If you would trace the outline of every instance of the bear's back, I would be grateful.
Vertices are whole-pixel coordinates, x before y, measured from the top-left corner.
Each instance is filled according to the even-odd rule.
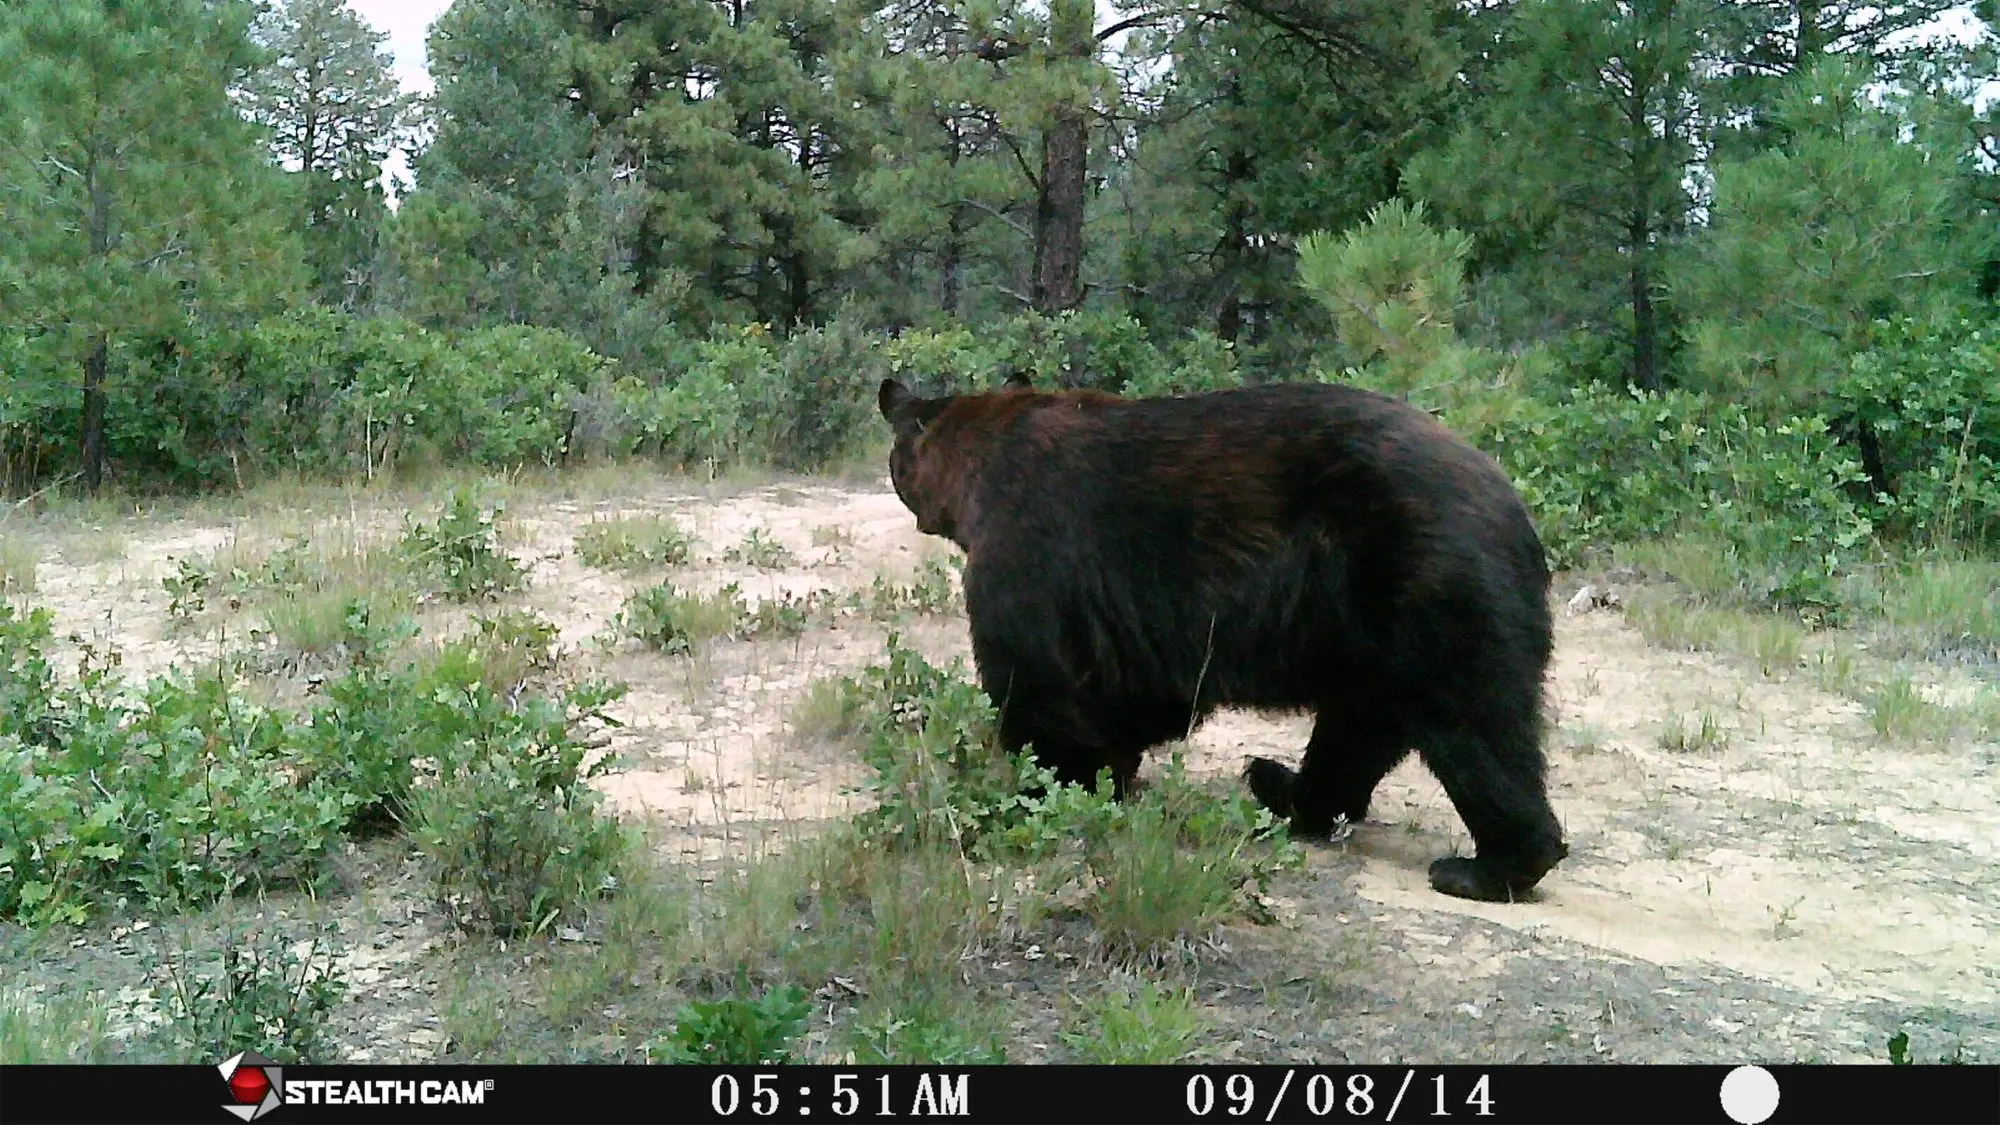
[[[1042,394],[1015,415],[1014,431],[985,475],[990,501],[1002,509],[1043,514],[1102,530],[1200,531],[1189,523],[1281,532],[1301,524],[1331,521],[1359,534],[1369,527],[1388,534],[1435,526],[1483,540],[1533,538],[1525,507],[1498,463],[1418,408],[1374,392],[1336,384],[1277,384],[1173,397],[1130,399],[1076,392]]]

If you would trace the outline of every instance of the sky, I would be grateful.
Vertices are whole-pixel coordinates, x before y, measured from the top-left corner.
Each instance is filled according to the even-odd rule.
[[[449,5],[450,0],[350,0],[350,5],[364,20],[389,36],[385,45],[395,58],[392,71],[405,91],[422,94],[431,92],[433,84],[426,68],[426,39],[429,26]],[[383,164],[383,182],[391,208],[397,206],[402,193],[413,181],[407,154],[399,148]]]
[[[433,87],[425,66],[425,40],[430,23],[449,6],[449,0],[350,0],[351,7],[370,24],[389,35],[387,46],[395,58],[394,72],[406,91],[428,93]]]

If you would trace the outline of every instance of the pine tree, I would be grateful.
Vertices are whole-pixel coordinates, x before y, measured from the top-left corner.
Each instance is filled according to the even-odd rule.
[[[845,275],[874,254],[854,188],[868,166],[873,134],[840,60],[859,50],[869,28],[862,5],[824,0],[729,0],[673,4],[631,13],[598,8],[568,17],[562,25],[575,63],[575,94],[596,121],[600,146],[610,146],[634,169],[646,192],[634,267],[643,288],[680,276],[691,280],[703,317],[749,316],[786,328],[816,320],[826,312]]]
[[[246,34],[250,6],[209,0],[25,0],[0,6],[0,55],[11,69],[0,88],[0,292],[6,320],[27,325],[80,370],[80,479],[87,492],[100,488],[109,456],[106,421],[121,351],[150,333],[170,332],[196,306],[210,319],[280,300],[291,284],[298,246],[282,230],[283,186],[262,153],[263,142],[232,104],[227,90],[256,60]]]
[[[647,192],[631,162],[595,126],[577,94],[576,71],[565,54],[562,15],[538,0],[458,0],[432,25],[428,53],[436,89],[424,108],[433,139],[415,161],[416,183],[391,223],[395,305],[406,314],[435,327],[464,328],[496,323],[530,324],[572,332],[602,354],[650,362],[672,343],[675,322],[688,314],[689,273],[661,270],[642,288],[636,269]]]
[[[1157,73],[1157,59],[1171,58],[1172,68],[1133,99],[1148,107],[1133,126],[1134,142],[1121,167],[1111,171],[1128,203],[1117,215],[1120,261],[1135,312],[1155,326],[1207,326],[1224,340],[1264,339],[1271,324],[1283,325],[1288,335],[1304,330],[1311,308],[1299,301],[1292,270],[1293,242],[1311,230],[1351,228],[1399,188],[1403,167],[1462,115],[1461,75],[1479,64],[1460,44],[1474,22],[1457,3],[1416,4],[1396,2],[1343,4],[1338,38],[1303,36],[1249,12],[1217,8],[1212,19],[1194,20],[1141,44],[1138,70]]]
[[[1752,156],[1717,163],[1712,221],[1676,271],[1675,288],[1688,306],[1705,314],[1696,329],[1697,377],[1718,392],[1756,397],[1779,413],[1809,408],[1854,352],[1866,348],[1873,324],[1882,317],[1920,313],[1954,303],[1966,290],[1968,254],[1983,248],[1974,230],[1955,224],[1956,169],[1901,138],[1903,116],[1869,104],[1864,94],[1871,72],[1860,62],[1832,58],[1796,77],[1771,107],[1777,146]]]
[[[1408,193],[1438,205],[1444,219],[1476,236],[1487,268],[1536,291],[1527,304],[1561,310],[1571,327],[1594,324],[1620,328],[1627,342],[1626,379],[1644,389],[1663,386],[1666,334],[1659,306],[1661,257],[1667,242],[1683,230],[1693,204],[1689,175],[1705,135],[1699,73],[1715,11],[1699,0],[1528,0],[1517,8],[1508,27],[1505,57],[1469,121],[1449,144],[1413,164]]]
[[[253,72],[241,91],[247,115],[270,130],[272,147],[281,165],[302,178],[305,249],[321,300],[352,306],[370,294],[378,240],[387,211],[381,181],[383,163],[397,144],[410,103],[390,71],[390,61],[382,46],[387,36],[368,27],[343,0],[285,0],[263,11],[251,28],[252,39],[268,52],[271,60]]]

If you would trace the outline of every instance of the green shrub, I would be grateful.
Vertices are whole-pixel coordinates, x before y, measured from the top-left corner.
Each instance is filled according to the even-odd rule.
[[[1126,802],[1115,802],[1103,777],[1095,791],[1060,784],[1032,761],[1031,748],[1009,758],[995,746],[996,717],[989,699],[956,668],[937,668],[892,635],[886,660],[843,682],[842,725],[859,740],[878,803],[856,819],[863,841],[914,850],[941,847],[988,862],[1049,865],[1091,891],[1082,907],[1114,949],[1147,954],[1228,914],[1245,888],[1300,857],[1279,823],[1240,793],[1224,799],[1190,784],[1176,757],[1160,779]]]
[[[825,328],[811,328],[795,333],[783,343],[762,393],[752,400],[750,427],[753,440],[779,468],[808,472],[833,464],[855,453],[880,424],[876,402],[877,388],[889,369],[876,338],[863,333],[851,319],[844,318]]]
[[[404,461],[447,460],[496,468],[555,463],[569,454],[574,420],[583,399],[616,377],[611,364],[571,336],[549,329],[504,324],[452,338],[394,316],[366,316],[314,306],[239,329],[193,322],[165,327],[155,338],[113,350],[115,387],[105,422],[114,469],[139,482],[196,487],[238,482],[245,473],[291,471],[347,477],[385,471]],[[19,335],[0,333],[0,370],[25,372],[0,403],[0,484],[21,488],[75,462],[76,407],[68,360]]]
[[[616,635],[636,639],[648,647],[671,655],[690,654],[705,641],[740,633],[748,611],[734,583],[712,595],[704,596],[680,592],[671,582],[662,582],[631,594],[613,619],[612,627]]]
[[[1240,794],[1221,799],[1188,783],[1176,757],[1166,774],[1135,801],[1115,806],[1091,819],[1109,823],[1088,836],[1084,859],[1098,883],[1086,910],[1112,949],[1140,953],[1158,950],[1183,937],[1194,935],[1235,911],[1239,891],[1248,883],[1261,881],[1276,862],[1256,853],[1283,831],[1269,814]]]
[[[894,618],[906,613],[931,614],[949,612],[957,608],[961,599],[952,574],[957,570],[962,570],[963,562],[958,556],[933,556],[926,558],[912,582],[907,585],[893,583],[878,575],[873,581],[865,600],[868,614],[878,619]]]
[[[992,389],[998,382],[998,358],[983,347],[970,329],[961,325],[952,325],[942,329],[919,329],[906,332],[882,345],[889,375],[925,388],[928,394],[972,393]]]
[[[993,749],[997,718],[989,698],[956,667],[938,668],[892,633],[886,660],[843,682],[842,722],[862,739],[861,757],[870,770],[877,805],[857,819],[865,836],[914,844],[943,839],[962,849],[975,848],[987,833],[1030,813],[1038,806],[1022,789],[1051,780],[1025,753],[1010,759]]]
[[[796,555],[780,541],[772,537],[763,528],[752,528],[741,542],[727,549],[724,555],[725,560],[751,566],[760,569],[780,569],[796,566],[797,560]]]
[[[602,520],[592,520],[576,538],[575,547],[579,559],[588,565],[605,569],[626,570],[681,565],[691,558],[692,542],[674,520],[665,516],[629,516]]]
[[[611,446],[620,452],[653,456],[675,466],[718,465],[734,462],[743,451],[747,427],[746,400],[760,389],[776,361],[763,326],[755,325],[719,333],[690,346],[686,368],[670,381],[656,384],[629,377],[620,380],[611,391],[616,410]]]
[[[172,907],[196,905],[252,888],[316,882],[332,839],[348,816],[352,797],[334,786],[296,777],[296,728],[281,715],[246,702],[221,678],[158,677],[135,694],[114,675],[110,661],[86,650],[75,684],[58,684],[47,664],[48,617],[39,613],[17,622],[0,606],[0,695],[10,704],[0,718],[0,916],[32,924],[83,921],[95,897],[120,894]]]
[[[187,947],[168,952],[160,966],[162,1006],[168,1016],[168,1037],[179,1055],[190,1061],[226,1058],[243,1051],[256,1051],[281,1064],[332,1062],[328,1017],[347,989],[338,972],[333,949],[337,939],[330,928],[302,942],[295,942],[273,925],[245,926],[231,924],[212,958]]]
[[[0,1066],[71,1064],[93,1064],[109,1061],[110,1049],[109,1013],[100,993],[83,993],[58,986],[47,995],[24,987],[0,987]]]
[[[553,464],[567,454],[575,397],[612,376],[609,363],[563,332],[510,325],[482,329],[456,341],[397,318],[361,317],[315,308],[263,322],[252,331],[238,356],[217,358],[225,370],[208,373],[228,385],[229,367],[234,366],[243,399],[241,445],[258,466],[340,474],[382,470],[412,456],[501,468],[533,463]]]
[[[496,325],[470,334],[445,350],[445,361],[456,375],[443,386],[426,387],[422,403],[435,422],[427,436],[446,448],[450,462],[500,468],[536,463],[551,466],[569,455],[575,399],[607,376],[612,365],[577,339],[555,330],[517,325]]]
[[[1773,425],[1755,421],[1742,406],[1684,393],[1620,393],[1594,384],[1558,404],[1516,395],[1508,412],[1486,417],[1484,429],[1466,435],[1495,455],[1524,495],[1555,565],[1574,565],[1595,548],[1663,536],[1694,533],[1710,536],[1734,548],[1746,567],[1746,594],[1751,600],[1783,605],[1826,605],[1834,599],[1830,581],[1864,552],[1872,527],[1844,491],[1859,475],[1859,466],[1836,445],[1822,420],[1810,417]]]
[[[622,687],[585,684],[553,697],[528,694],[509,699],[487,684],[471,647],[456,645],[420,683],[419,729],[407,733],[409,747],[429,768],[410,788],[406,823],[429,865],[440,902],[457,925],[506,937],[542,933],[559,918],[587,905],[612,887],[627,842],[617,822],[601,812],[602,798],[586,781],[612,765],[608,756],[590,762],[586,727],[610,721],[602,709],[622,693]]]
[[[726,996],[715,1000],[690,1002],[677,1012],[675,1030],[652,1050],[662,1062],[713,1065],[771,1065],[792,1062],[792,1043],[803,1031],[812,1008],[803,989],[793,985],[768,989],[758,996]],[[738,987],[747,992],[747,980]]]
[[[169,614],[176,621],[185,622],[202,613],[206,606],[205,594],[214,577],[207,568],[194,560],[183,558],[175,560],[176,566],[175,573],[162,579],[162,587],[170,599]]]
[[[1855,357],[1848,373],[1834,384],[1834,398],[1849,426],[1868,428],[1883,479],[1870,481],[1869,510],[1891,534],[1920,540],[1928,547],[1955,543],[1983,547],[2000,542],[2000,332],[1964,321],[1946,326],[1902,318],[1878,325],[1874,348]]]
[[[434,525],[414,521],[407,527],[402,546],[414,563],[429,570],[452,600],[462,602],[492,599],[521,587],[526,575],[519,563],[499,548],[495,521],[504,513],[500,504],[485,511],[468,490],[456,488]]]
[[[1001,1065],[1007,1062],[1005,1044],[1000,1034],[968,1028],[963,1013],[938,1013],[920,1007],[916,1009],[882,1009],[857,1018],[850,1032],[856,1062],[865,1065]]]
[[[1163,989],[1150,980],[1123,987],[1114,986],[1078,1007],[1074,1030],[1060,1031],[1059,1038],[1083,1063],[1106,1065],[1159,1065],[1177,1063],[1188,1056],[1203,1025],[1190,990]]]
[[[120,895],[168,909],[196,906],[248,890],[317,883],[338,834],[414,824],[453,905],[499,929],[512,929],[526,915],[571,909],[601,889],[622,846],[615,824],[597,815],[597,795],[584,784],[585,737],[619,689],[589,683],[548,695],[524,689],[529,676],[554,666],[552,627],[522,613],[480,619],[477,635],[441,646],[429,660],[391,667],[387,657],[404,632],[375,625],[364,605],[355,608],[350,663],[304,721],[249,703],[228,679],[165,676],[134,690],[118,679],[109,660],[86,649],[75,682],[60,682],[49,664],[50,617],[45,611],[20,618],[0,604],[0,918],[32,924],[84,921],[95,900]]]
[[[37,547],[24,536],[0,534],[0,597],[31,594],[37,590],[37,574],[40,560]]]

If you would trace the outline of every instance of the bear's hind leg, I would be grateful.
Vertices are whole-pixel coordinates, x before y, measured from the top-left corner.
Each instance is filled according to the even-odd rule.
[[[1253,797],[1276,815],[1289,817],[1293,833],[1303,836],[1326,836],[1338,816],[1353,824],[1365,821],[1375,788],[1409,751],[1398,727],[1384,709],[1324,706],[1320,711],[1298,772],[1269,759],[1253,758],[1245,772]]]
[[[1423,760],[1445,789],[1476,843],[1475,857],[1442,857],[1432,864],[1428,875],[1433,889],[1451,896],[1484,901],[1508,902],[1519,899],[1568,854],[1560,825],[1546,795],[1543,758],[1537,740],[1530,734],[1498,739],[1462,730],[1426,740],[1421,750]]]

